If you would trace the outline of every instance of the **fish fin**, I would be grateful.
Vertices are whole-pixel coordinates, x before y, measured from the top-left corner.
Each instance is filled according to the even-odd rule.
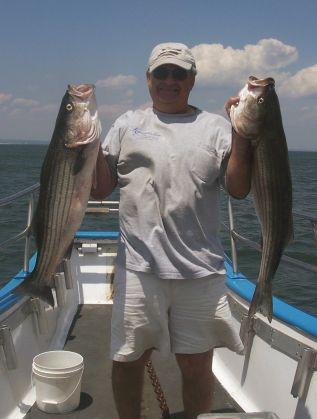
[[[263,295],[261,299],[261,303],[259,307],[259,311],[268,318],[269,322],[271,323],[273,316],[273,312],[272,291],[272,284],[270,283],[266,283],[264,288]]]
[[[80,172],[84,165],[86,159],[84,155],[83,148],[78,152],[77,158],[75,162],[73,170],[73,174],[75,175]]]
[[[289,225],[288,235],[286,239],[286,244],[289,244],[293,242],[294,240],[294,236],[293,219],[292,214],[290,214],[290,218]]]
[[[243,352],[244,355],[247,354],[250,348],[252,339],[254,335],[254,331],[253,326],[254,318],[249,315],[245,318],[244,318],[242,323],[241,324],[240,332],[239,334],[244,347]]]
[[[39,287],[33,282],[31,281],[27,278],[25,281],[16,288],[15,288],[14,292],[18,294],[24,294],[28,295],[32,297],[38,297],[42,300],[47,303],[51,306],[54,307],[54,299],[53,295],[52,290],[49,286],[45,286]]]
[[[74,240],[72,240],[72,241],[69,245],[64,255],[63,259],[70,260],[73,248],[74,242]]]
[[[92,188],[95,189],[96,189],[98,184],[97,177],[97,172],[96,165],[93,171],[92,178]]]
[[[250,318],[254,316],[257,311],[259,311],[268,318],[271,323],[273,315],[272,292],[272,287],[271,282],[265,282],[264,287],[259,283],[257,284],[250,306],[248,314]]]

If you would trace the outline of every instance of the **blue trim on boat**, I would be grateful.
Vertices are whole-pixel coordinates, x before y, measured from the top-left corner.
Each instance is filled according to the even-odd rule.
[[[15,295],[14,290],[17,286],[21,284],[29,273],[22,270],[20,272],[0,289],[0,314],[2,313],[10,307],[17,301],[22,298],[22,295]],[[118,239],[120,233],[116,231],[78,231],[75,236],[76,238],[93,239]],[[32,257],[29,262],[29,269],[31,273],[35,267],[36,259],[36,252]]]
[[[21,296],[10,294],[10,295],[6,297],[1,301],[0,310],[0,315],[13,305],[20,299],[23,297]]]
[[[273,312],[275,317],[290,325],[300,329],[312,336],[317,337],[317,317],[313,316],[290,305],[275,297],[273,297]],[[237,294],[249,302],[252,300],[253,294],[255,289],[255,285],[239,272],[238,274],[234,274],[230,260],[226,259],[225,263],[227,274],[226,286]]]
[[[275,317],[287,323],[300,329],[316,338],[317,336],[317,318],[294,307],[273,296],[273,311]],[[239,272],[238,274],[234,274],[230,259],[226,258],[225,263],[227,274],[227,279],[226,283],[229,289],[230,289],[249,302],[251,301],[255,289],[255,285]],[[0,315],[22,297],[14,294],[14,289],[29,275],[25,271],[21,270],[16,276],[0,289]],[[78,231],[75,236],[76,238],[97,239],[118,239],[120,233],[116,231]],[[30,272],[34,269],[36,258],[36,254],[34,254],[29,263]]]
[[[96,239],[117,239],[119,236],[119,232],[115,231],[78,231],[75,236],[75,238],[79,238]]]
[[[20,299],[22,298],[22,295],[16,295],[12,294],[15,288],[23,282],[26,277],[27,277],[28,273],[22,270],[5,285],[0,289],[0,314],[11,306]],[[29,267],[31,273],[36,263],[36,252],[29,261]]]

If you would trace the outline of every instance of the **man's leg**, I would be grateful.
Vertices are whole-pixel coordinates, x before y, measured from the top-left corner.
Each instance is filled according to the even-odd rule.
[[[123,362],[113,361],[112,374],[112,384],[114,397],[118,413],[120,419],[140,419],[140,408],[141,404],[145,365],[150,358],[152,350],[148,349],[137,361]]]
[[[199,414],[210,412],[211,407],[213,387],[212,360],[213,350],[204,353],[194,354],[176,354],[176,358],[182,374],[182,380],[183,400],[186,419],[196,419]]]

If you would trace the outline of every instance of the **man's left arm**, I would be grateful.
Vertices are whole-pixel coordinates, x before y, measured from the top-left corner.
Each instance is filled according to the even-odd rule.
[[[231,151],[227,166],[225,180],[227,192],[235,198],[241,199],[247,196],[251,187],[251,175],[252,153],[252,146],[250,140],[240,137],[232,128],[232,140]]]

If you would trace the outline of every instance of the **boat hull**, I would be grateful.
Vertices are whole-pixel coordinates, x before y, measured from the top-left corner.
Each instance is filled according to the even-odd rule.
[[[0,315],[1,324],[9,325],[16,354],[17,363],[16,368],[9,369],[6,364],[6,358],[2,355],[0,373],[0,417],[11,419],[22,418],[35,401],[35,395],[31,380],[31,369],[33,356],[45,351],[63,348],[69,330],[79,305],[84,304],[112,304],[112,286],[118,234],[102,232],[86,233],[77,233],[70,261],[70,279],[59,273],[56,283],[55,296],[57,305],[54,309],[40,302],[40,316],[35,310],[31,311],[30,298],[25,297],[15,302]],[[224,348],[216,348],[213,363],[213,373],[232,399],[246,412],[274,412],[282,419],[308,419],[317,418],[317,405],[316,401],[317,387],[316,364],[309,368],[305,383],[305,388],[298,397],[294,397],[294,381],[304,348],[309,348],[317,353],[317,345],[315,337],[275,317],[270,325],[262,315],[256,314],[255,333],[251,338],[248,353],[244,356],[236,354]],[[248,302],[232,289],[228,289],[228,296],[234,318],[235,327],[239,331],[248,307]],[[227,263],[228,285],[233,276],[229,263]],[[236,274],[233,281],[247,281],[244,277],[239,278]]]

